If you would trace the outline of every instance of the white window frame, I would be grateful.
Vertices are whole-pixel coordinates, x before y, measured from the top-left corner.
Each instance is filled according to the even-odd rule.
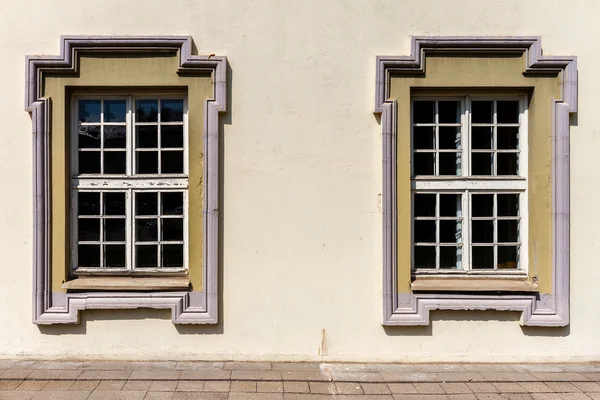
[[[189,266],[189,231],[188,227],[189,211],[189,165],[188,100],[186,93],[147,93],[120,95],[100,91],[93,94],[75,92],[71,97],[70,173],[71,181],[71,205],[70,209],[71,255],[70,271],[74,275],[109,275],[130,274],[151,275],[187,273]],[[78,192],[125,192],[126,201],[126,268],[87,267],[79,267],[77,251],[78,245]],[[78,111],[79,100],[126,100],[126,175],[94,174],[78,174]],[[160,147],[160,137],[161,125],[176,125],[181,123],[165,123],[160,120],[160,100],[183,99],[183,173],[160,174],[160,161],[158,174],[135,174],[135,125],[158,125],[158,143]],[[158,207],[156,219],[158,219],[158,252],[157,259],[159,267],[138,269],[135,268],[135,209],[135,192],[157,192]],[[161,192],[183,192],[183,264],[181,268],[160,267],[161,260],[160,213]],[[159,99],[157,123],[139,123],[135,121],[135,100]],[[100,232],[100,241],[91,244],[100,244],[101,263],[103,258],[103,224],[101,215]],[[119,125],[119,123],[104,123],[103,106],[102,107],[100,123],[87,123],[91,125]],[[101,134],[100,143],[103,152],[103,138]],[[103,214],[103,205],[101,200],[100,213]],[[160,160],[160,149],[154,149],[159,152],[158,156]],[[103,159],[101,153],[101,172]]]
[[[414,275],[487,275],[513,277],[525,276],[528,272],[528,124],[528,96],[524,94],[472,95],[416,95],[411,96],[410,128],[411,142],[411,270]],[[412,169],[414,165],[413,159],[414,151],[412,143],[414,125],[412,118],[415,101],[453,101],[460,101],[461,111],[460,127],[461,147],[459,153],[461,157],[461,174],[456,176],[448,175],[414,175]],[[462,227],[461,242],[456,243],[462,247],[461,269],[439,269],[440,252],[436,249],[436,269],[414,268],[414,194],[438,194],[462,194]],[[471,194],[497,194],[499,193],[519,193],[519,266],[516,270],[497,269],[498,242],[497,237],[497,206],[496,195],[494,199],[494,241],[485,245],[494,246],[494,269],[471,270],[471,254],[472,250],[471,239],[472,221]],[[498,126],[497,119],[496,101],[518,100],[520,109],[519,123],[518,164],[518,175],[514,176],[481,175],[475,176],[471,175],[471,152],[470,134],[472,126]],[[493,101],[493,124],[472,124],[471,119],[471,101]],[[439,135],[436,131],[435,153],[435,171],[438,171]],[[497,154],[497,129],[494,127],[494,149],[488,151]],[[436,225],[436,246],[439,247],[439,223]],[[439,217],[439,196],[436,196],[436,218]],[[437,105],[435,111],[435,126],[439,126]],[[497,166],[497,158],[494,154],[494,172]],[[423,126],[434,126],[434,124],[424,124]],[[504,127],[511,124],[499,124]]]

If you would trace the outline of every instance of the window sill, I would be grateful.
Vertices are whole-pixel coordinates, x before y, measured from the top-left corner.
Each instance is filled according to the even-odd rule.
[[[189,290],[190,282],[188,277],[133,277],[97,276],[95,277],[80,277],[63,283],[61,288],[69,290],[92,290],[115,291],[140,291],[163,290],[174,290],[178,289]]]
[[[426,277],[416,277],[411,284],[412,291],[428,291],[447,292],[451,291],[464,292],[472,292],[477,291],[482,292],[491,291],[514,292],[538,292],[538,285],[527,280],[523,279],[488,277],[471,277],[467,278],[453,277]]]

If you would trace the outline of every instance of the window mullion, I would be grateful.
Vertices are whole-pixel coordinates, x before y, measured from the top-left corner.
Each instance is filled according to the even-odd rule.
[[[494,192],[493,197],[493,235],[494,249],[493,247],[494,253],[494,270],[498,270],[498,221],[497,204],[498,200],[497,198],[498,194]]]
[[[440,199],[440,193],[436,193],[435,221],[436,227],[436,270],[440,269],[441,248],[440,243],[440,206],[441,208]]]
[[[133,234],[133,195],[133,190],[129,189],[126,193],[126,270],[133,270],[133,246],[132,242]]]
[[[463,101],[464,107],[464,111],[461,116],[462,127],[461,128],[461,145],[463,168],[463,176],[470,176],[470,137],[471,133],[470,118],[470,98],[471,97],[467,96]]]
[[[463,224],[463,242],[462,253],[463,261],[462,268],[467,271],[471,269],[471,239],[470,235],[471,227],[471,216],[470,207],[471,209],[470,193],[468,189],[462,194]]]

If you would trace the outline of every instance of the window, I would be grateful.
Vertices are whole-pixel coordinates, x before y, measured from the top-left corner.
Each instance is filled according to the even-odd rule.
[[[187,114],[186,99],[182,96],[138,97],[79,97],[73,99],[74,133],[72,142],[72,271],[76,274],[144,272],[181,272],[187,270],[187,199],[188,195],[187,154]]]
[[[412,234],[413,246],[412,265],[414,274],[464,273],[477,274],[495,273],[524,274],[527,270],[527,112],[524,97],[503,97],[487,98],[466,96],[461,98],[412,98]]]

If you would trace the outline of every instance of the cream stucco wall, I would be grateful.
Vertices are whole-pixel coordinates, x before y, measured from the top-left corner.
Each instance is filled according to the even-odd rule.
[[[0,356],[46,358],[342,360],[355,361],[531,361],[600,359],[600,293],[595,286],[600,274],[596,264],[600,226],[600,168],[595,167],[600,151],[597,104],[600,36],[599,11],[595,0],[507,0],[499,2],[468,0],[374,1],[370,0],[238,1],[173,1],[168,4],[154,0],[83,2],[77,0],[14,2],[3,0],[0,9],[0,181],[3,186],[0,204]],[[24,57],[28,54],[58,54],[60,34],[136,35],[141,34],[191,34],[201,53],[227,56],[231,67],[231,104],[223,124],[222,292],[221,323],[216,326],[173,326],[168,311],[84,311],[81,325],[40,327],[31,324],[32,202],[31,121],[24,110]],[[524,329],[518,323],[518,314],[494,312],[433,312],[430,327],[388,328],[381,327],[381,128],[372,112],[374,100],[375,56],[409,54],[409,35],[541,35],[545,54],[579,56],[579,113],[571,132],[572,217],[571,222],[571,324],[568,328]],[[320,353],[321,333],[325,332],[325,348]]]

